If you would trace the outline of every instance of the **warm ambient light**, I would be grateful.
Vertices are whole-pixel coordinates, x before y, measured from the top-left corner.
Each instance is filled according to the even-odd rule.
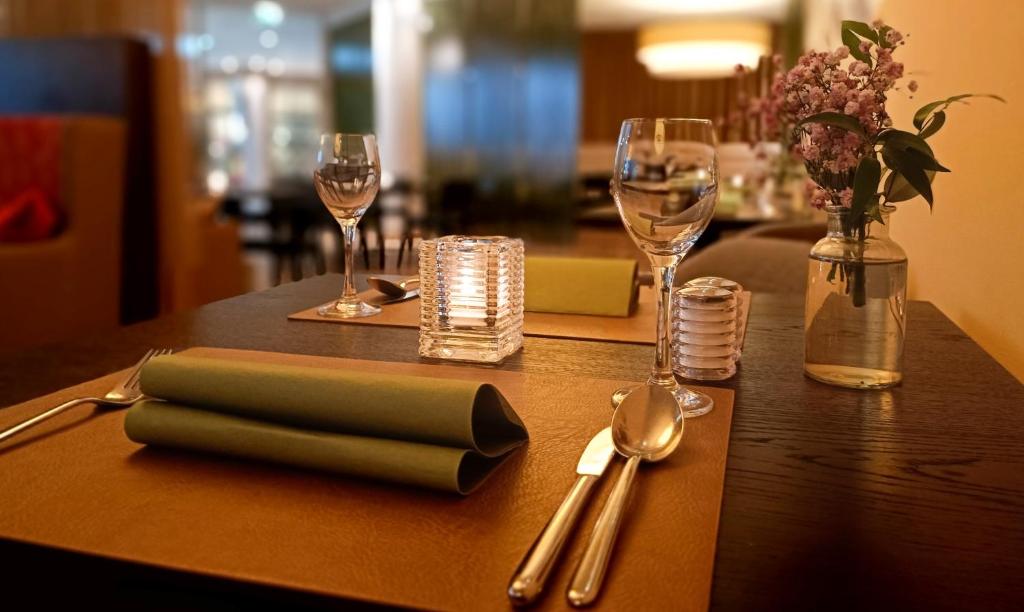
[[[661,78],[701,78],[726,76],[732,73],[737,65],[755,67],[761,57],[770,53],[771,34],[767,24],[754,22],[704,22],[698,21],[642,27],[638,35],[637,58],[653,76]]]

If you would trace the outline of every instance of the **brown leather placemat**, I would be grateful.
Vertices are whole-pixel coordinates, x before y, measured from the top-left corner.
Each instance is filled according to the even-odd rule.
[[[346,598],[433,609],[498,609],[508,607],[505,590],[511,572],[574,481],[576,460],[589,438],[610,421],[609,396],[622,382],[533,375],[462,366],[393,363],[203,348],[189,354],[486,381],[498,385],[526,424],[532,438],[526,448],[504,464],[478,492],[464,497],[184,452],[143,448],[123,435],[123,411],[95,411],[86,406],[67,412],[0,446],[0,537],[192,572]],[[687,421],[683,443],[675,454],[660,464],[641,467],[630,512],[622,532],[599,606],[608,609],[707,609],[733,404],[731,389],[701,388],[715,399],[716,407],[709,415]],[[616,461],[604,478],[541,607],[564,609],[566,584],[621,462]],[[106,391],[119,377],[112,375],[2,410],[0,426],[16,422],[70,397]]]
[[[608,341],[654,345],[657,304],[655,291],[650,287],[641,287],[636,310],[631,317],[616,317],[530,312],[524,312],[524,334],[530,336]],[[329,319],[317,315],[318,305],[287,316],[292,320],[414,328],[420,328],[420,300],[417,298],[382,306],[382,311],[379,315],[352,319]],[[743,312],[749,314],[750,292],[743,292],[742,297],[748,303]],[[740,324],[746,326],[746,317]]]

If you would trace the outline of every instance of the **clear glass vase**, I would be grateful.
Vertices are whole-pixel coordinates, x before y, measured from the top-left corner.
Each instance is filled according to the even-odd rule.
[[[902,379],[902,361],[906,323],[907,258],[902,248],[889,238],[889,210],[882,210],[882,222],[857,223],[848,218],[848,209],[832,206],[828,211],[828,234],[813,247],[810,254],[805,309],[805,347],[804,370],[807,376],[825,383],[852,388],[875,389],[896,386]]]

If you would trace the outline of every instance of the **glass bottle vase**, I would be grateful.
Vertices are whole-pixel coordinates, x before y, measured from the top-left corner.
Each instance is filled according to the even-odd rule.
[[[850,388],[875,389],[896,386],[902,379],[902,362],[906,322],[907,257],[902,248],[889,237],[889,210],[882,210],[882,220],[858,224],[849,219],[847,208],[829,207],[828,211],[828,234],[810,250],[805,307],[805,343],[804,372],[810,378],[826,383]]]

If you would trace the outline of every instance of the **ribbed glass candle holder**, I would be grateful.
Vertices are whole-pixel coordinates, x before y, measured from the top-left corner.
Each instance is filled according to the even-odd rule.
[[[736,295],[727,289],[715,287],[684,287],[673,293],[672,336],[673,369],[675,373],[685,378],[697,380],[721,380],[731,377],[736,371],[735,359],[736,335]]]
[[[420,292],[421,306],[419,354],[425,357],[463,361],[497,363],[521,348],[523,337],[523,306],[524,302],[523,265],[524,249],[522,240],[498,236],[481,237],[465,236],[448,236],[421,242],[419,250]]]

